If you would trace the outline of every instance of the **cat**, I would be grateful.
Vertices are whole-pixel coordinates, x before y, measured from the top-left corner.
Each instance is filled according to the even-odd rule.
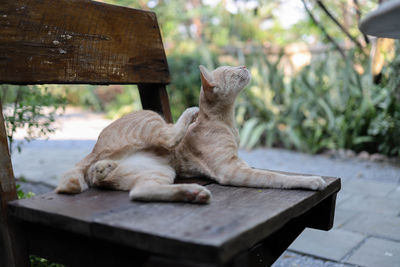
[[[187,108],[175,124],[167,124],[160,115],[152,111],[137,111],[115,121],[102,131],[92,152],[64,175],[56,189],[57,193],[79,193],[91,186],[130,191],[129,196],[131,200],[152,201],[180,201],[198,203],[209,203],[212,194],[206,187],[195,184],[173,184],[175,176],[185,177],[206,176],[223,185],[268,188],[301,188],[313,190],[323,190],[327,183],[319,176],[289,175],[271,171],[252,168],[238,157],[239,134],[235,124],[234,107],[236,97],[250,81],[250,73],[245,66],[235,67],[222,66],[210,72],[205,66],[200,66],[201,86],[199,107]]]

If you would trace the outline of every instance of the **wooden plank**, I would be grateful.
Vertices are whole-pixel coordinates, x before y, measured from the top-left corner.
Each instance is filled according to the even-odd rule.
[[[255,267],[259,266],[262,267],[272,265],[280,256],[301,233],[306,227],[317,226],[315,222],[322,221],[323,223],[319,225],[326,230],[327,225],[324,223],[328,222],[333,221],[334,206],[326,204],[336,200],[336,194],[333,194],[305,213],[291,220],[278,230],[273,233],[259,243],[248,250],[237,256],[232,261],[229,267],[244,267],[248,266]],[[327,209],[327,212],[322,210]],[[333,210],[329,209],[333,208]]]
[[[8,218],[7,213],[7,204],[9,201],[17,199],[16,188],[12,166],[10,157],[9,153],[7,137],[5,129],[3,113],[2,112],[2,105],[0,101],[0,266],[14,266],[14,255],[15,253],[10,232],[10,227]]]
[[[150,203],[140,209],[134,207],[125,211],[111,214],[97,219],[93,231],[96,236],[118,240],[126,245],[137,246],[143,249],[166,255],[173,255],[178,258],[190,258],[194,260],[208,260],[212,262],[225,262],[238,252],[255,244],[262,238],[269,235],[291,219],[300,215],[318,203],[324,196],[323,192],[279,190],[264,190],[249,188],[226,187],[215,184],[207,186],[212,191],[213,197],[211,204],[204,206],[195,206],[188,204],[158,204]],[[335,189],[337,185],[332,185],[325,193],[331,189]],[[197,247],[192,246],[197,243]]]
[[[316,207],[310,212],[309,217],[310,217],[308,222],[306,226],[309,228],[313,228],[315,229],[328,231],[329,230],[333,227],[334,221],[335,207],[337,194],[333,194],[324,200]]]
[[[299,217],[294,219],[290,221],[282,227],[256,245],[244,252],[234,258],[228,267],[260,267],[271,266],[279,257],[290,245],[301,233],[305,228],[305,221],[308,214],[304,214]]]
[[[169,103],[168,96],[165,85],[161,84],[140,84],[138,85],[142,106],[143,109],[149,109],[154,111],[158,113],[163,116],[167,123],[171,123],[173,122]]]
[[[88,83],[93,84],[160,83],[167,84],[170,80],[167,62],[155,13],[84,0],[43,0],[39,1],[23,0],[0,0],[0,83],[22,84],[45,83]]]
[[[26,219],[30,222],[63,228],[65,230],[87,235],[91,234],[90,225],[92,219],[103,214],[107,214],[120,210],[124,210],[132,206],[132,202],[129,200],[127,192],[96,189],[92,189],[84,193],[71,196],[69,195],[57,194],[51,192],[33,197],[29,199],[17,201],[9,206],[9,211],[14,217]],[[211,180],[201,179],[181,179],[181,183],[190,182],[196,182],[200,184],[208,184]]]
[[[61,230],[50,227],[37,224],[30,224],[25,226],[28,233],[31,254],[42,257],[57,263],[61,263],[70,267],[79,266],[84,267],[91,266],[102,267],[117,266],[170,267],[218,267],[214,265],[205,265],[197,262],[195,263],[176,260],[155,255],[145,251],[138,250],[124,246],[118,243],[114,243]]]
[[[9,206],[9,214],[13,216],[29,222],[42,224],[85,235],[91,235],[91,231],[90,224],[96,216],[99,216],[120,210],[125,210],[131,206],[127,192],[92,189],[81,194],[73,195],[65,195],[52,192],[30,198],[12,202]]]
[[[303,190],[283,190],[230,187],[212,184],[206,186],[212,191],[213,199],[209,205],[196,205],[184,203],[152,203],[130,202],[126,192],[91,190],[75,196],[59,195],[50,193],[43,196],[30,199],[17,201],[10,204],[10,211],[12,215],[24,220],[38,222],[42,224],[92,235],[99,239],[107,240],[135,248],[176,258],[214,262],[227,262],[237,253],[254,245],[280,228],[292,219],[297,217],[306,212],[340,189],[340,180],[336,178],[325,178],[329,185],[325,190],[319,192]]]
[[[61,263],[70,267],[77,266],[94,266],[98,267],[119,266],[142,266],[149,259],[149,254],[145,252],[125,247],[117,243],[109,243],[104,241],[70,232],[64,230],[36,224],[30,224],[25,226],[28,232],[30,248],[30,254],[43,257],[56,263]]]

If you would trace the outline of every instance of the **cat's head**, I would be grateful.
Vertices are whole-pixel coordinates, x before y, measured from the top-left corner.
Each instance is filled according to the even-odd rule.
[[[220,100],[224,99],[229,100],[234,100],[238,94],[249,82],[251,77],[250,73],[246,67],[244,66],[235,67],[225,66],[220,67],[212,71],[207,70],[207,68],[201,65],[199,65],[203,92],[207,99]]]

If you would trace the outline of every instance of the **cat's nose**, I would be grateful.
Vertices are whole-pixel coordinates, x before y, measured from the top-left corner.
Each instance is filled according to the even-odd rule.
[[[246,66],[244,65],[243,66],[239,66],[241,67],[239,68],[246,69]]]

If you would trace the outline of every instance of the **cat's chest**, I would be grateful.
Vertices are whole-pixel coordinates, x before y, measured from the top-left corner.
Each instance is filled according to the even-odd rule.
[[[223,147],[227,145],[231,146],[234,144],[238,145],[239,136],[238,131],[234,128],[230,128],[224,125],[217,125],[202,125],[198,127],[194,127],[189,129],[188,133],[185,139],[183,140],[187,149],[193,154],[201,157],[205,153],[209,155],[210,149],[214,149],[219,147]]]

